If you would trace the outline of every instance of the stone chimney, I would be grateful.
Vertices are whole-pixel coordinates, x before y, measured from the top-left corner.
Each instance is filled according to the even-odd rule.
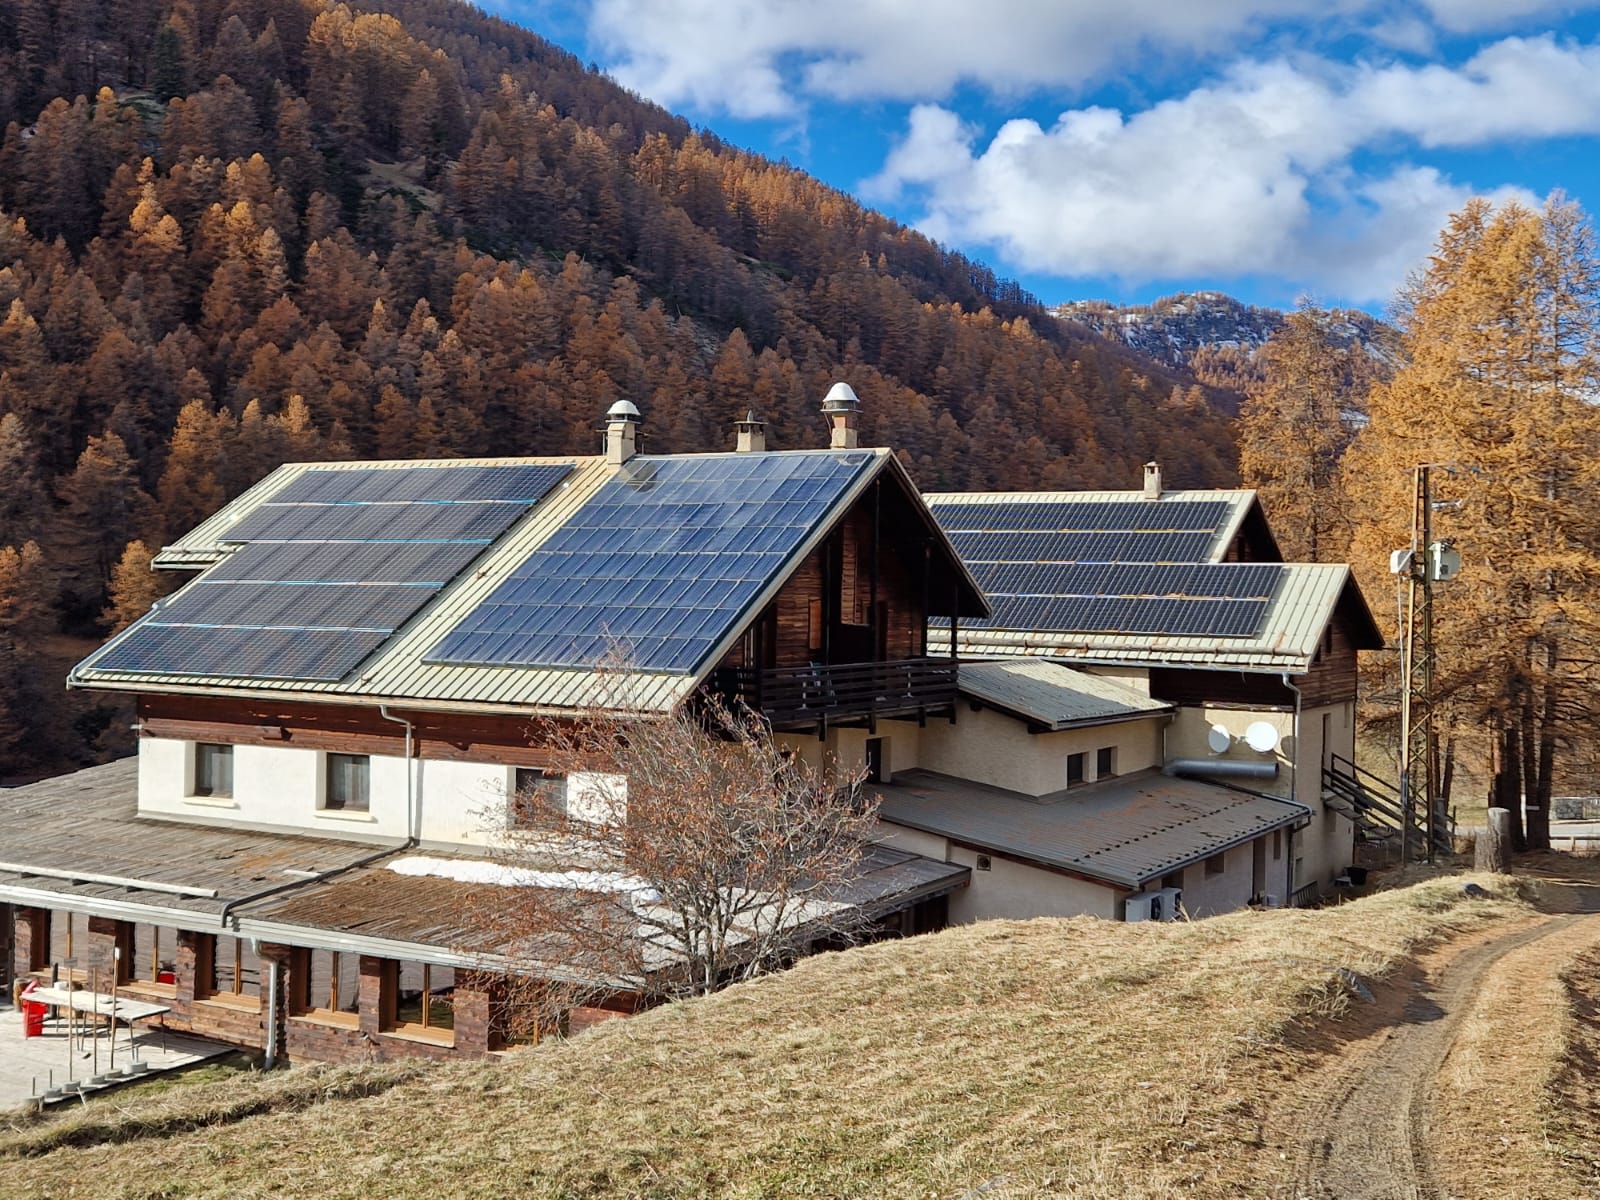
[[[765,424],[752,409],[747,411],[746,417],[735,424],[737,437],[736,450],[741,453],[760,453],[766,450]]]
[[[1148,500],[1159,500],[1162,494],[1163,488],[1161,468],[1158,462],[1153,461],[1145,464],[1144,469],[1144,498]]]
[[[639,410],[631,401],[619,400],[608,409],[605,431],[605,451],[607,462],[612,465],[620,465],[634,456],[637,450],[637,436],[640,419]]]
[[[835,449],[854,449],[860,444],[858,427],[861,404],[851,387],[843,382],[836,382],[826,396],[821,410],[830,424],[830,448]]]

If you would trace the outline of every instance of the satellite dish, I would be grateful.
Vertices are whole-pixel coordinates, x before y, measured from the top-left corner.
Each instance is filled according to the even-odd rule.
[[[1207,733],[1207,742],[1212,754],[1224,754],[1232,745],[1232,736],[1227,728],[1220,724],[1212,724]]]
[[[1276,749],[1279,743],[1278,731],[1271,723],[1264,721],[1257,721],[1250,724],[1246,730],[1244,739],[1250,748],[1259,753],[1268,753]]]

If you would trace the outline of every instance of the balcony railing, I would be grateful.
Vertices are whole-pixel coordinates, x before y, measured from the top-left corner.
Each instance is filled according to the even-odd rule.
[[[919,658],[907,660],[829,665],[816,664],[773,669],[727,668],[713,673],[711,687],[728,699],[736,699],[765,715],[774,727],[824,726],[845,721],[907,715],[923,716],[936,710],[948,710],[955,704],[957,689],[957,663],[949,658]]]

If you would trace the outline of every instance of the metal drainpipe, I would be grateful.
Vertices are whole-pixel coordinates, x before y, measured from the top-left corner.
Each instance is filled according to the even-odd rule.
[[[1280,672],[1280,677],[1285,687],[1294,693],[1295,701],[1292,730],[1292,735],[1294,742],[1294,753],[1288,757],[1290,772],[1290,801],[1298,803],[1297,796],[1298,777],[1297,764],[1300,747],[1302,699],[1302,691],[1291,682],[1289,672]],[[1289,895],[1291,899],[1299,884],[1295,874],[1294,842],[1292,830],[1288,842],[1288,857]]]
[[[406,728],[404,757],[406,761],[407,803],[407,831],[408,841],[415,842],[418,836],[418,832],[414,801],[414,769],[413,759],[414,737],[414,723],[406,719],[391,715],[386,704],[379,704],[379,713],[382,718],[390,722],[403,724]]]
[[[264,1058],[264,1070],[272,1070],[276,1064],[278,1033],[278,1001],[280,989],[280,963],[275,957],[268,960],[268,994],[266,1018],[267,1023]]]

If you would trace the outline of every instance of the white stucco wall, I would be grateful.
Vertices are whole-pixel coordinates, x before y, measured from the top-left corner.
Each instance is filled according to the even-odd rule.
[[[1353,701],[1301,711],[1297,736],[1294,713],[1218,707],[1188,707],[1181,709],[1168,731],[1168,755],[1172,758],[1197,758],[1213,761],[1278,762],[1280,772],[1274,781],[1236,780],[1240,785],[1272,795],[1290,796],[1313,811],[1312,825],[1295,833],[1295,857],[1301,861],[1294,882],[1295,889],[1315,880],[1324,892],[1331,888],[1331,880],[1350,864],[1353,847],[1352,822],[1323,805],[1321,770],[1331,751],[1353,759],[1355,729]],[[1244,731],[1255,721],[1269,722],[1279,734],[1279,748],[1270,754],[1256,753],[1242,742]],[[1212,754],[1205,739],[1212,724],[1221,724],[1235,736],[1234,746],[1224,755]],[[1324,744],[1323,717],[1328,716],[1328,746]]]
[[[989,854],[990,870],[975,870],[979,852],[952,845],[947,861],[973,868],[971,885],[950,897],[950,920],[955,924],[987,919],[1028,919],[1036,917],[1088,915],[1116,919],[1119,890]]]
[[[931,723],[923,730],[918,762],[925,769],[1034,796],[1044,795],[1067,787],[1067,756],[1081,752],[1085,754],[1085,783],[1096,779],[1096,752],[1103,747],[1115,747],[1115,773],[1125,774],[1160,764],[1162,717],[1049,733],[1030,734],[1024,722],[986,708],[976,712],[963,705],[954,726],[944,722]]]

